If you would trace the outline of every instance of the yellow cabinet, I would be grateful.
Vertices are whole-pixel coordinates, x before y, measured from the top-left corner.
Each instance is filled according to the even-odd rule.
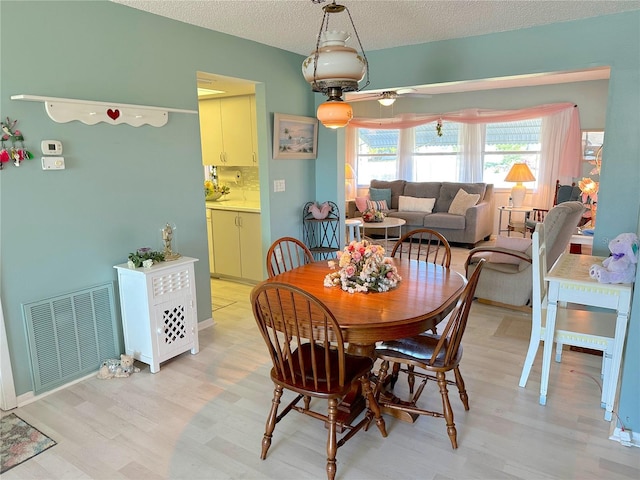
[[[203,164],[208,165],[251,166],[257,166],[255,100],[255,96],[251,95],[203,100],[199,101],[200,125],[200,133],[202,146]]]
[[[260,214],[226,210],[211,210],[212,238],[215,275],[257,281],[263,280],[263,266],[265,262],[262,256]]]

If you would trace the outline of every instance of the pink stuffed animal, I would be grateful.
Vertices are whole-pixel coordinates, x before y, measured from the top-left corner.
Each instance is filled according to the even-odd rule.
[[[594,264],[590,267],[590,277],[596,279],[601,283],[630,283],[634,282],[635,278],[636,265],[638,262],[639,240],[637,235],[633,233],[622,233],[609,242],[609,248],[612,254],[603,261],[601,265]]]

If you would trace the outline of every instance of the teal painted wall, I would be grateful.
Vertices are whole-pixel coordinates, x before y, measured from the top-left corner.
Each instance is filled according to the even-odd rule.
[[[0,2],[1,115],[18,119],[30,149],[37,153],[40,140],[52,138],[64,141],[68,168],[63,172],[43,172],[36,163],[16,168],[9,164],[0,174],[0,287],[18,395],[31,390],[26,341],[23,332],[20,304],[116,278],[112,266],[125,260],[128,252],[142,245],[158,246],[158,230],[167,220],[177,223],[177,247],[182,252],[202,259],[196,266],[199,320],[210,317],[204,206],[202,199],[198,117],[176,113],[164,128],[52,123],[45,115],[41,104],[11,101],[10,95],[22,93],[172,107],[197,110],[194,73],[198,70],[257,81],[257,108],[263,218],[263,249],[273,239],[286,234],[300,236],[301,206],[310,199],[343,201],[344,134],[320,128],[317,161],[272,160],[271,149],[273,112],[311,116],[323,97],[312,94],[300,75],[301,56],[176,22],[108,2]],[[509,32],[366,53],[371,65],[372,89],[586,68],[611,65],[605,128],[607,133],[595,247],[604,255],[603,240],[624,231],[638,231],[640,197],[617,192],[636,192],[640,179],[640,11]],[[640,394],[640,294],[636,289],[624,362],[619,413],[629,428],[640,430],[639,398]],[[273,180],[286,179],[286,192],[273,194]]]
[[[510,32],[369,52],[367,56],[371,66],[371,89],[490,78],[535,73],[585,69],[600,66],[611,66],[611,76],[609,82],[605,128],[606,135],[598,209],[598,223],[594,240],[594,254],[608,255],[607,240],[623,232],[639,232],[640,210],[640,197],[637,193],[640,177],[640,11],[554,24]],[[640,289],[635,289],[625,349],[618,414],[627,427],[637,431],[640,426],[640,307]],[[640,281],[640,270],[635,279]]]
[[[170,113],[168,124],[162,128],[99,124],[90,127],[76,121],[59,125],[48,118],[41,103],[9,100],[12,95],[28,94],[197,110],[196,70],[258,81],[257,102],[260,171],[269,172],[261,180],[263,215],[263,252],[275,237],[299,234],[302,206],[315,192],[315,161],[271,160],[273,112],[310,116],[314,114],[314,97],[300,73],[302,56],[163,18],[106,1],[84,2],[0,2],[1,42],[1,116],[18,120],[28,148],[38,157],[18,168],[8,163],[0,174],[0,246],[1,262],[0,291],[18,396],[33,390],[20,305],[116,279],[113,265],[125,262],[129,253],[142,245],[160,249],[160,229],[167,221],[177,224],[174,248],[182,254],[198,258],[196,276],[199,322],[211,317],[206,224],[202,188],[202,173],[198,115]],[[67,169],[48,173],[39,166],[40,140],[62,140]],[[272,194],[272,180],[281,178],[287,181],[286,194]]]

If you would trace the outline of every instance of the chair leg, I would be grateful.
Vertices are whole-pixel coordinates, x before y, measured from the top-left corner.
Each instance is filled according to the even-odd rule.
[[[468,395],[465,386],[464,381],[460,372],[459,367],[454,368],[454,373],[459,394],[465,410],[469,411]]]
[[[277,385],[274,390],[274,395],[272,401],[272,405],[268,417],[262,443],[261,459],[263,460],[266,458],[267,452],[271,444],[272,436],[276,423],[277,413],[283,392],[283,386]]]
[[[395,361],[392,368],[392,372],[390,376],[389,387],[391,389],[393,389],[399,377],[400,368],[400,364],[396,362]]]
[[[555,360],[557,363],[561,363],[562,354],[563,350],[563,344],[559,342],[556,342],[556,353]]]
[[[437,383],[438,383],[442,399],[444,417],[446,421],[447,431],[449,437],[452,445],[452,448],[457,449],[457,432],[455,427],[454,418],[448,395],[446,376],[444,372],[437,372]]]
[[[334,480],[336,473],[337,430],[336,424],[337,418],[337,399],[332,398],[328,400],[328,422],[329,426],[328,430],[327,451],[327,463],[326,468],[328,480]]]
[[[409,391],[412,395],[414,391],[415,380],[415,377],[413,373],[414,371],[414,367],[413,365],[409,365],[407,366],[408,376],[408,381]]]
[[[376,424],[381,433],[383,437],[387,437],[386,427],[385,422],[381,414],[381,411],[378,403],[371,388],[371,383],[367,374],[367,376],[362,377],[361,382],[362,386],[363,396],[367,399],[369,408],[375,418]],[[368,428],[368,423],[365,430],[365,432]],[[370,416],[370,413],[366,414]]]
[[[540,342],[539,333],[536,336],[536,333],[532,331],[531,335],[528,349],[522,371],[519,383],[519,386],[523,388],[525,387],[534,361],[539,347]]]

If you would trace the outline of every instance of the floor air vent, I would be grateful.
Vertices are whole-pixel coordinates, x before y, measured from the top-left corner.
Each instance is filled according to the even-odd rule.
[[[36,394],[55,388],[97,370],[102,362],[108,358],[118,358],[121,350],[115,313],[114,288],[112,282],[72,293],[40,301],[22,305],[29,345],[34,383],[34,390]]]

